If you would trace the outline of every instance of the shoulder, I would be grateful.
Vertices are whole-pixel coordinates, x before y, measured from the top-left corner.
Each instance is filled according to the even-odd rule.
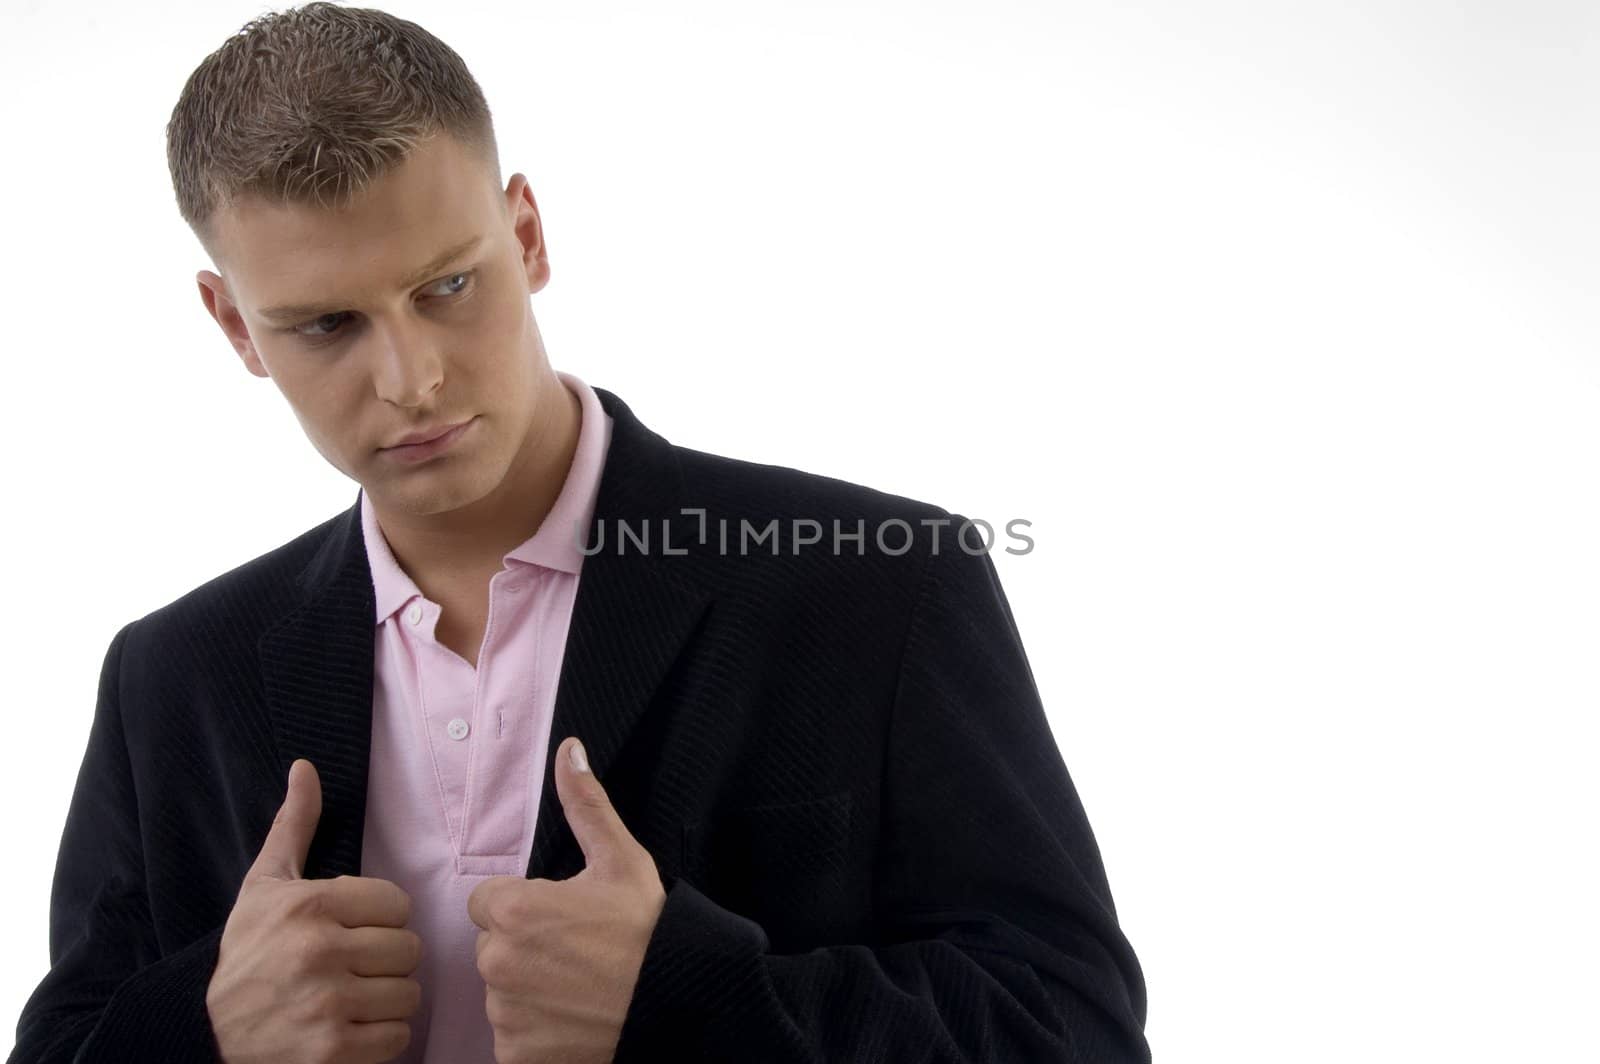
[[[949,549],[966,517],[937,503],[802,469],[753,461],[673,446],[683,480],[680,515],[672,517],[674,546],[684,546],[691,557],[683,567],[723,593],[759,599],[767,611],[830,614],[835,609],[888,611],[874,617],[892,629],[909,608],[931,559]]]
[[[148,612],[126,625],[131,652],[156,650],[168,655],[187,645],[195,652],[218,654],[237,646],[252,646],[262,631],[298,605],[302,598],[300,578],[308,563],[351,516],[346,509],[287,541],[216,576]]]
[[[726,511],[747,511],[750,515],[811,516],[817,519],[847,517],[920,519],[952,517],[951,511],[931,502],[830,476],[787,466],[756,462],[674,445],[691,505],[713,506]]]

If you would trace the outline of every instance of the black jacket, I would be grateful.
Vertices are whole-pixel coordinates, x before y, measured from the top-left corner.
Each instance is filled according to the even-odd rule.
[[[956,543],[960,514],[830,478],[678,448],[646,428],[612,392],[595,389],[615,425],[596,505],[562,668],[529,876],[564,879],[584,862],[554,790],[554,747],[577,734],[624,822],[655,858],[668,894],[640,973],[615,1061],[1148,1062],[1142,969],[1118,925],[1096,842],[1045,717],[1021,641],[991,559]],[[94,717],[60,845],[50,902],[50,968],[22,1010],[11,1064],[217,1061],[204,999],[226,917],[282,799],[292,760],[308,757],[320,773],[324,809],[305,868],[307,878],[359,874],[372,704],[374,594],[361,534],[359,500],[347,511],[118,630],[104,659]]]

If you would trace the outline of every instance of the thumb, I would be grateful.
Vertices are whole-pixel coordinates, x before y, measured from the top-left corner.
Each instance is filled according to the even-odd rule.
[[[608,875],[622,875],[631,865],[631,850],[639,845],[625,826],[599,781],[584,759],[584,768],[579,769],[574,762],[574,753],[584,756],[581,743],[574,737],[568,737],[558,749],[555,776],[558,796],[566,819],[585,856],[587,868]]]
[[[263,875],[281,879],[300,879],[302,875],[307,854],[321,814],[321,792],[319,776],[311,761],[297,758],[290,766],[286,796],[250,870],[250,877]]]

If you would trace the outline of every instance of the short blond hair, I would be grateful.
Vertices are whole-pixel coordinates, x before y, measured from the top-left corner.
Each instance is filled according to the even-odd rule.
[[[188,78],[166,128],[168,162],[180,213],[208,250],[213,250],[210,225],[216,211],[247,195],[275,204],[348,205],[357,193],[402,161],[420,142],[440,132],[454,136],[484,160],[498,189],[499,165],[491,115],[481,89],[456,51],[416,24],[375,9],[315,2],[254,18],[200,63]]]

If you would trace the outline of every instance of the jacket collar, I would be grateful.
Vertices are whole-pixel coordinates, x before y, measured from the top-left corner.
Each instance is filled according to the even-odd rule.
[[[586,543],[606,545],[584,559],[559,680],[538,815],[527,876],[563,879],[583,868],[583,855],[565,819],[554,785],[555,749],[568,734],[581,737],[594,772],[604,779],[713,596],[682,567],[664,564],[645,551],[619,551],[614,541],[619,520],[637,529],[646,520],[653,533],[682,506],[683,479],[671,444],[642,424],[615,393],[594,388],[614,427]],[[308,879],[359,874],[369,766],[374,656],[374,592],[361,529],[359,495],[355,504],[331,524],[326,539],[297,577],[302,596],[298,606],[266,630],[259,643],[260,663],[276,751],[278,792],[294,758],[306,757],[318,768],[324,809],[304,867]]]

